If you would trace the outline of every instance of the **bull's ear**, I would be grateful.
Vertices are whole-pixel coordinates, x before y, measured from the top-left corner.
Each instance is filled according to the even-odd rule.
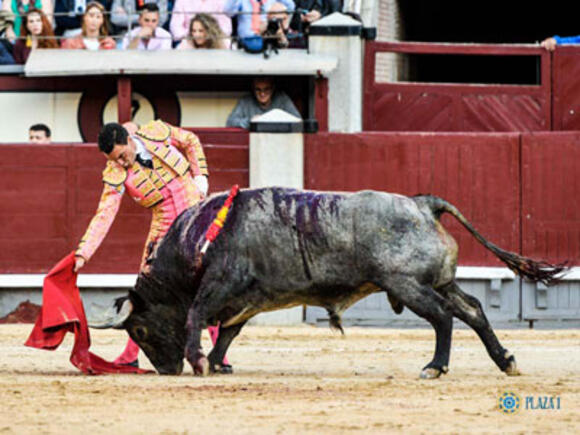
[[[146,302],[140,294],[134,290],[130,290],[129,293],[129,299],[133,305],[134,312],[138,313],[146,310],[147,306]]]

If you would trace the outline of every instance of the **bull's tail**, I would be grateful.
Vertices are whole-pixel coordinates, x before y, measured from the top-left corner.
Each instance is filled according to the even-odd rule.
[[[447,212],[453,216],[485,247],[493,253],[515,273],[536,282],[541,282],[547,285],[552,285],[558,283],[565,272],[569,269],[568,262],[557,264],[552,264],[545,261],[536,261],[502,249],[485,239],[471,224],[461,213],[457,208],[448,202],[440,198],[429,195],[415,197],[414,199],[419,203],[424,202],[429,208],[438,220],[442,213]]]

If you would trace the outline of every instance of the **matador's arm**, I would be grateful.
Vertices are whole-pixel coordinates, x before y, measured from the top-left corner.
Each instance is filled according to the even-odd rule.
[[[116,179],[112,179],[110,172],[111,165],[108,165],[104,172],[103,176],[104,186],[97,210],[78,246],[75,255],[81,257],[87,262],[89,261],[104,239],[114,221],[120,207],[122,197],[124,190],[124,186],[120,180],[118,172]]]

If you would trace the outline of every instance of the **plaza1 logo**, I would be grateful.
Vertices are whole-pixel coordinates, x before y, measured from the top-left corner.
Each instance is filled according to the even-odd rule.
[[[512,392],[504,392],[499,398],[499,410],[506,414],[514,414],[520,410],[521,401],[518,395]]]
[[[510,392],[504,392],[499,398],[498,409],[505,414],[516,414],[520,409],[531,410],[561,410],[561,398],[558,396],[541,396],[529,395],[524,397],[524,401],[523,402],[516,393]]]

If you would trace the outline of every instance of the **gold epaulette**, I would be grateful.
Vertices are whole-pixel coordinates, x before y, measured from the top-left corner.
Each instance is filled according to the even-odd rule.
[[[148,123],[142,126],[136,133],[139,136],[152,141],[161,142],[165,141],[170,135],[171,130],[169,126],[160,120],[155,120]]]
[[[104,169],[102,174],[103,182],[116,187],[122,185],[125,181],[127,177],[127,172],[124,168],[117,164],[111,161],[108,161],[105,169]]]

